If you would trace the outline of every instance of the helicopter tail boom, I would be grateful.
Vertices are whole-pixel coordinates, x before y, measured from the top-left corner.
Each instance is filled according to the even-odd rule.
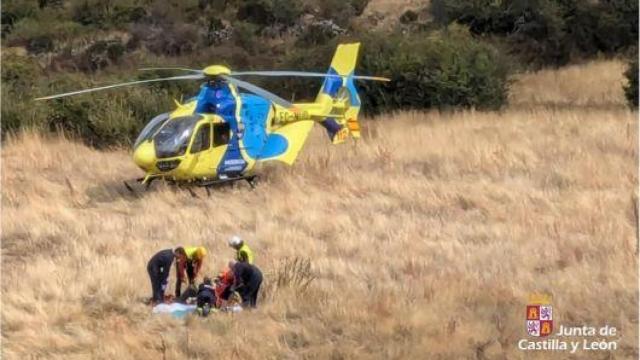
[[[332,143],[337,144],[345,141],[347,137],[351,136],[355,138],[360,138],[360,126],[358,120],[358,116],[360,109],[360,101],[354,81],[354,72],[360,47],[360,43],[352,43],[350,44],[340,44],[335,53],[328,74],[337,76],[326,77],[322,87],[316,99],[316,104],[320,105],[324,110],[323,114],[327,114],[320,123],[325,128]]]

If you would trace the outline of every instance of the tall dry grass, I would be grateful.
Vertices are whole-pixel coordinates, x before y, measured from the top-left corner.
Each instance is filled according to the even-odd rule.
[[[208,199],[202,190],[195,199],[186,192],[160,186],[138,198],[127,193],[120,181],[139,175],[126,151],[100,152],[63,138],[26,133],[6,141],[2,149],[2,358],[84,359],[329,358],[485,358],[520,359],[570,355],[518,351],[517,340],[525,336],[524,313],[529,293],[546,292],[552,294],[556,325],[616,325],[621,337],[613,358],[638,358],[638,311],[637,244],[633,202],[638,181],[638,114],[625,108],[575,108],[513,107],[503,112],[401,113],[365,122],[364,137],[359,143],[332,147],[317,129],[294,168],[267,167],[260,185],[253,192],[245,185],[217,190]],[[233,256],[224,240],[236,232],[248,239],[266,276],[263,300],[256,311],[184,320],[152,315],[141,299],[151,294],[144,266],[155,251],[180,244],[202,244],[211,249],[204,272],[215,273]],[[303,290],[295,281],[273,284],[277,278],[296,278],[283,267],[295,259],[310,259],[310,267],[299,265],[311,281]],[[603,358],[604,353],[580,352],[572,358]]]
[[[518,75],[515,80],[510,93],[509,101],[513,106],[532,105],[569,107],[582,106],[615,108],[626,104],[622,85],[627,84],[624,75],[626,68],[625,62],[615,59],[611,60],[590,61],[583,64],[570,65],[556,70],[551,69]]]

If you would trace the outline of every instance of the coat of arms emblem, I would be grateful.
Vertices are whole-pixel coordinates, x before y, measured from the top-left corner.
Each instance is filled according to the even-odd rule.
[[[551,304],[551,297],[547,295],[532,295],[529,300],[529,304],[526,309],[526,328],[528,335],[532,336],[541,337],[547,336],[551,334],[553,329],[553,310]]]

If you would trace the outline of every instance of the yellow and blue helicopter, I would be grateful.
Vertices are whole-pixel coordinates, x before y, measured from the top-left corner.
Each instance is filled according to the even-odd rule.
[[[175,110],[155,116],[142,130],[133,146],[133,160],[147,175],[136,180],[148,186],[157,178],[179,183],[185,182],[205,186],[244,179],[253,187],[255,177],[254,169],[257,164],[272,161],[279,161],[292,165],[300,152],[314,123],[318,122],[325,128],[332,143],[337,144],[345,141],[349,137],[360,138],[360,126],[357,118],[361,106],[354,80],[390,81],[384,77],[360,76],[354,74],[360,43],[339,44],[327,74],[296,71],[254,71],[236,72],[220,65],[213,65],[200,70],[174,67],[170,68],[148,68],[140,70],[181,70],[190,74],[178,76],[129,82],[38,98],[37,100],[51,99],[120,87],[152,82],[184,80],[205,80],[197,96],[178,104]],[[237,78],[239,76],[288,76],[325,78],[315,102],[294,104],[262,88]],[[239,92],[240,88],[250,93]]]

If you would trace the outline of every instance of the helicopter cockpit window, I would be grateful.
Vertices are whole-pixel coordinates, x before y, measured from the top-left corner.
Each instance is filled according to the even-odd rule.
[[[149,122],[143,129],[140,133],[134,144],[134,149],[138,147],[142,142],[150,139],[156,132],[169,118],[169,113],[165,113],[158,115],[149,121]]]
[[[231,136],[230,125],[229,123],[221,123],[217,124],[214,124],[214,146],[219,146],[228,144]]]
[[[195,153],[209,149],[211,144],[211,137],[210,135],[211,129],[209,124],[203,124],[198,130],[195,136],[193,142],[190,152]]]
[[[186,116],[172,119],[166,123],[157,133],[154,138],[156,154],[157,158],[165,158],[183,155],[185,154],[187,148],[196,123],[202,118],[198,116]]]

